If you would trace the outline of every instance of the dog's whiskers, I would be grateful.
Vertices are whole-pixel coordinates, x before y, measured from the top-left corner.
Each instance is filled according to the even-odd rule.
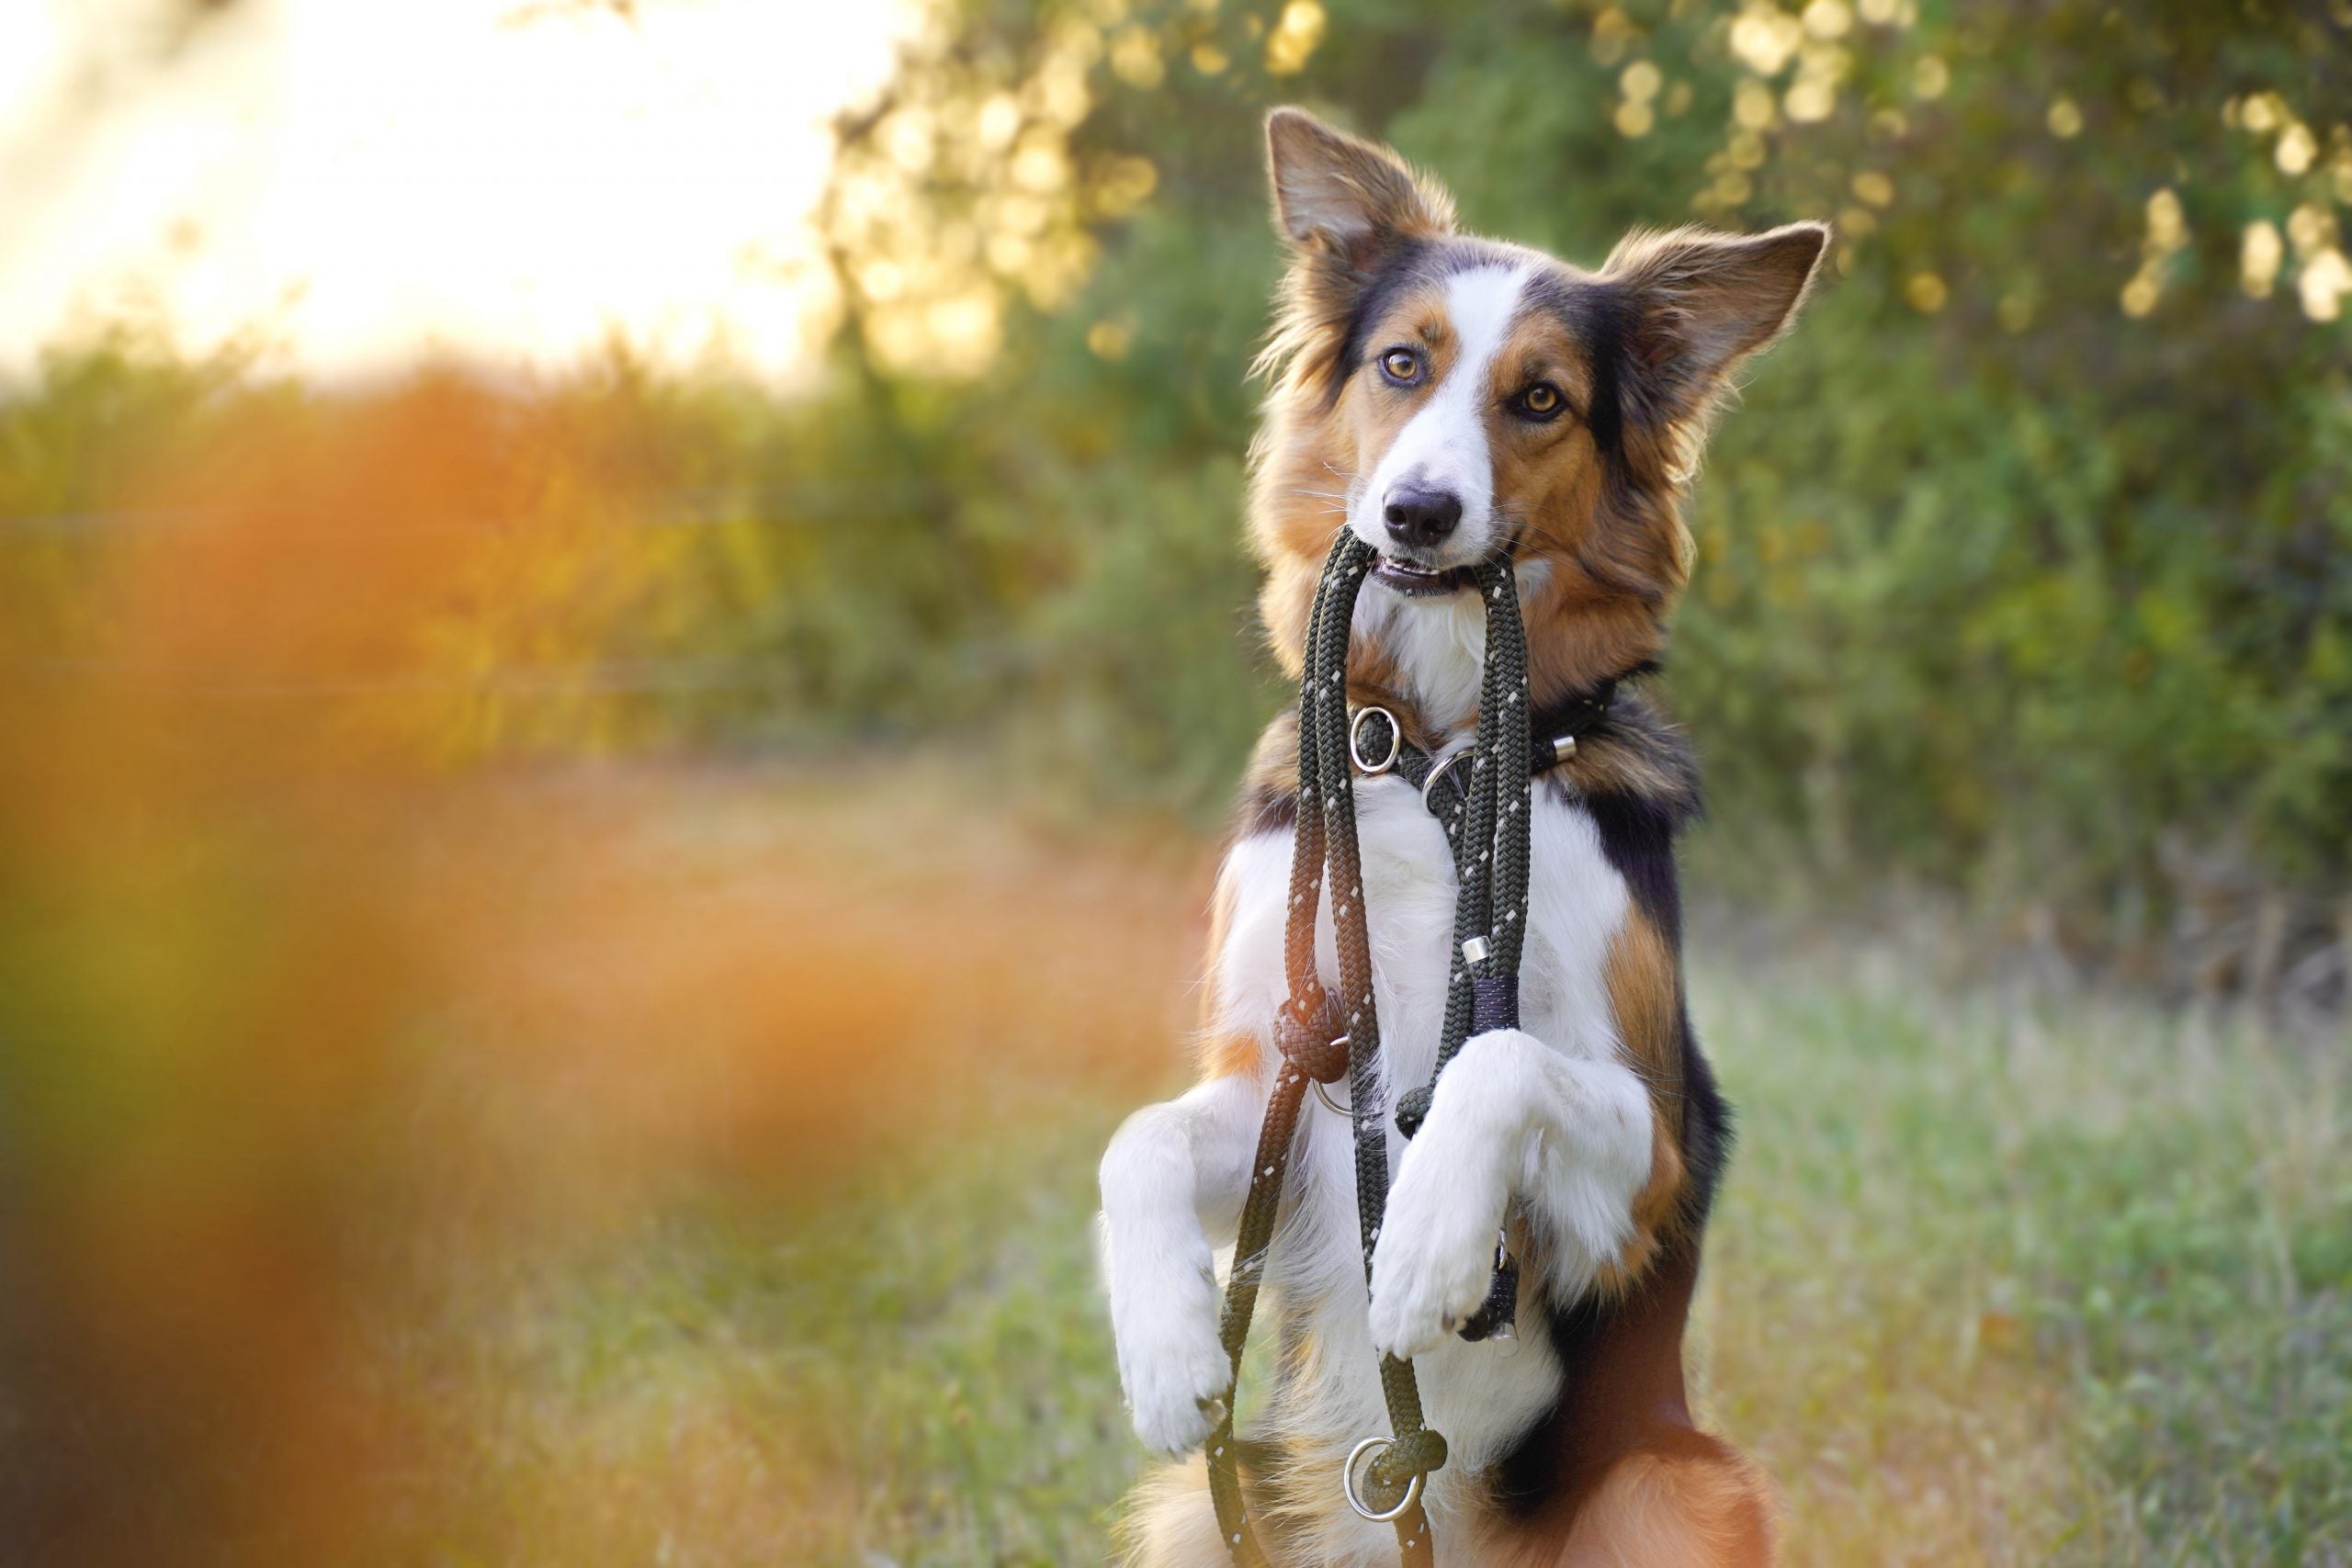
[[[1522,538],[1532,538],[1565,551],[1574,552],[1577,547],[1575,544],[1555,531],[1544,525],[1523,513],[1508,507],[1497,506],[1493,511],[1498,519],[1511,525]]]

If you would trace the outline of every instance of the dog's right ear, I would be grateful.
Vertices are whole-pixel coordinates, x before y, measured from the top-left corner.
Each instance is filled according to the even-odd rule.
[[[1337,130],[1297,107],[1274,108],[1267,121],[1271,181],[1277,230],[1298,251],[1339,263],[1352,274],[1368,274],[1399,244],[1450,233],[1453,220],[1452,200],[1442,188],[1421,179],[1391,150]]]

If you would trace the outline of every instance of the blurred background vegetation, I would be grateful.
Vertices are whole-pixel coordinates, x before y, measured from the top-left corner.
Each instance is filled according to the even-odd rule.
[[[1214,830],[1245,749],[1282,697],[1257,641],[1238,525],[1254,352],[1279,265],[1261,186],[1261,111],[1294,101],[1396,144],[1453,186],[1467,224],[1593,263],[1628,226],[1834,219],[1836,275],[1719,434],[1692,513],[1703,553],[1667,682],[1710,771],[1696,1005],[1747,1128],[1698,1320],[1708,1410],[1779,1473],[1803,1562],[2352,1562],[2352,1137],[2342,1018],[2352,936],[2352,19],[2348,0],[1950,5],[1921,1],[924,0],[887,83],[840,117],[808,289],[822,324],[788,371],[662,352],[625,333],[568,367],[522,371],[462,338],[365,378],[292,368],[271,321],[205,348],[138,311],[57,336],[0,385],[0,1554],[53,1562],[1058,1562],[1091,1560],[1134,1464],[1087,1264],[1088,1165],[1123,1111],[1178,1082]],[[647,28],[672,0],[549,0],[500,25]],[[265,3],[172,1],[167,51]]]
[[[2352,9],[2315,5],[1584,4],[1269,6],[1077,0],[932,8],[881,97],[847,113],[820,221],[840,308],[818,372],[793,396],[721,372],[660,369],[620,347],[576,372],[524,384],[449,367],[367,392],[292,386],[239,354],[183,365],[127,336],[58,351],[0,403],[6,637],[18,658],[101,658],[88,586],[120,530],[85,523],[222,505],[262,452],[311,473],[271,505],[346,528],[338,453],[413,420],[447,421],[479,473],[426,500],[439,520],[570,540],[517,593],[468,593],[398,658],[405,680],[477,684],[419,720],[447,753],[932,741],[1003,746],[1042,780],[1212,818],[1273,693],[1250,630],[1236,513],[1255,390],[1243,380],[1277,265],[1263,214],[1259,118],[1292,99],[1396,143],[1453,186],[1468,224],[1591,261],[1634,224],[1836,220],[1836,277],[1718,438],[1694,514],[1705,557],[1674,649],[1671,690],[1713,777],[1710,879],[1750,896],[1837,907],[1888,887],[1950,890],[1977,937],[2126,967],[2169,988],[2340,996],[2352,872],[2352,379],[2343,216],[2352,206]]]

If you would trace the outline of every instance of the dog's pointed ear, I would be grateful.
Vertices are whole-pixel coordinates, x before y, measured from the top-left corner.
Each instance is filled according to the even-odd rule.
[[[1798,222],[1754,235],[1726,235],[1694,228],[1627,236],[1608,258],[1601,276],[1622,287],[1627,306],[1624,336],[1632,415],[1663,426],[1702,423],[1738,361],[1772,343],[1792,325],[1826,253],[1831,230],[1822,222]]]
[[[1274,108],[1267,119],[1270,174],[1276,225],[1283,237],[1302,253],[1319,253],[1360,274],[1369,272],[1398,243],[1450,233],[1453,220],[1452,200],[1442,188],[1421,179],[1391,150],[1337,130],[1297,107]]]

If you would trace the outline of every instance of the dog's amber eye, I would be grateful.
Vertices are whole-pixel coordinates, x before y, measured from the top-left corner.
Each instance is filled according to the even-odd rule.
[[[1558,389],[1549,383],[1539,382],[1521,394],[1517,403],[1521,412],[1534,419],[1544,420],[1556,415],[1564,406],[1564,399]]]
[[[1393,381],[1402,384],[1410,384],[1419,378],[1420,367],[1418,356],[1409,351],[1397,349],[1384,354],[1380,362],[1384,373]]]

